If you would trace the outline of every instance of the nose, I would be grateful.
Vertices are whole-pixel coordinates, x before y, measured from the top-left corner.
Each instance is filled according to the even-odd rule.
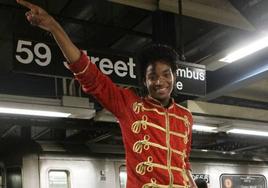
[[[162,77],[158,77],[156,81],[156,85],[161,85],[163,82],[163,78]]]

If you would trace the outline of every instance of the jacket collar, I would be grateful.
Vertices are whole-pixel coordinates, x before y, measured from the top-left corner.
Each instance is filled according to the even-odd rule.
[[[150,96],[146,96],[145,99],[145,101],[151,104],[160,108],[165,108],[169,109],[173,108],[173,107],[175,103],[174,99],[172,98],[171,97],[171,101],[168,107],[164,107],[158,100],[153,98]]]

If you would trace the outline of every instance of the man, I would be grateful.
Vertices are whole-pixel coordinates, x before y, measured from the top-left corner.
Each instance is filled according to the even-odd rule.
[[[187,109],[175,103],[171,96],[174,84],[175,64],[177,60],[177,55],[175,51],[168,47],[160,45],[154,45],[143,51],[140,56],[140,64],[144,66],[142,69],[144,78],[143,83],[147,89],[148,93],[146,97],[141,97],[129,89],[124,89],[117,86],[106,76],[99,71],[96,66],[89,61],[88,57],[75,46],[59,24],[45,11],[39,7],[24,0],[17,0],[18,3],[30,9],[26,14],[27,20],[32,24],[51,32],[69,63],[69,68],[82,86],[83,90],[96,98],[103,106],[114,114],[119,121],[126,153],[127,176],[127,188],[196,188],[190,170],[189,156],[191,144],[192,124],[192,115]]]
[[[208,188],[208,186],[205,180],[200,178],[199,178],[195,180],[195,182],[198,188]]]

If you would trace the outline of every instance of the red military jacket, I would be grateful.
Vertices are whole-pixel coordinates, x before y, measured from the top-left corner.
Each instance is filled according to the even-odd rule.
[[[81,84],[84,91],[94,96],[102,105],[116,116],[120,124],[126,155],[127,177],[127,188],[186,188],[190,184],[186,174],[186,170],[190,169],[189,156],[191,146],[192,124],[192,115],[187,109],[177,104],[173,100],[171,105],[167,108],[163,107],[158,101],[150,97],[141,98],[129,89],[120,88],[113,83],[107,76],[100,72],[96,66],[90,62],[86,55],[83,53],[79,61],[69,65],[70,70],[73,71],[76,78]]]

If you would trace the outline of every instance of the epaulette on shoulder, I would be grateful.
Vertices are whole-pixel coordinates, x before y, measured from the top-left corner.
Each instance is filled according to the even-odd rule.
[[[187,108],[179,104],[175,103],[178,107],[183,109],[187,111],[191,114],[192,114],[190,110]]]

